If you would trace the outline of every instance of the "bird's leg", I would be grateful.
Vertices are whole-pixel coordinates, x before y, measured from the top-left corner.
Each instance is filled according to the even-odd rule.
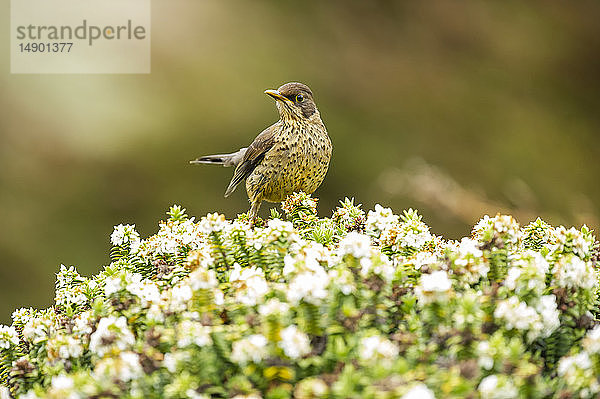
[[[260,200],[255,200],[252,204],[249,213],[249,217],[250,227],[254,227],[255,222],[258,215],[258,212],[262,201]]]

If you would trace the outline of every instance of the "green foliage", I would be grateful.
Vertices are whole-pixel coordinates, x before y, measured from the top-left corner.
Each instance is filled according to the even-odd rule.
[[[116,225],[112,237],[111,263],[93,277],[80,276],[75,268],[62,266],[57,274],[55,304],[46,310],[20,309],[13,313],[13,326],[0,326],[0,380],[14,396],[61,398],[73,397],[176,398],[333,398],[596,397],[600,392],[600,329],[598,325],[598,271],[594,268],[598,245],[590,230],[550,226],[539,219],[522,228],[511,216],[484,217],[473,229],[471,237],[452,242],[433,235],[416,210],[408,210],[399,216],[379,205],[367,213],[347,197],[328,219],[317,217],[317,200],[302,192],[289,197],[282,206],[287,222],[273,209],[270,219],[250,227],[244,214],[231,222],[215,212],[195,221],[180,206],[172,206],[157,233],[143,240],[131,225]]]

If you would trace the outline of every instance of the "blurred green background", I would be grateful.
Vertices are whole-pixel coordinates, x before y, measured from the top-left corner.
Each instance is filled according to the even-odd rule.
[[[8,28],[2,30],[2,70],[0,90],[0,322],[9,322],[12,309],[24,306],[44,307],[52,304],[54,279],[60,264],[74,265],[84,274],[94,274],[109,262],[109,236],[115,223],[135,223],[143,237],[153,233],[168,207],[176,202],[198,217],[217,210],[231,217],[249,208],[243,189],[226,200],[222,196],[233,171],[226,168],[188,165],[187,161],[204,154],[235,150],[250,143],[255,135],[278,118],[272,100],[261,92],[289,81],[301,81],[311,86],[335,147],[325,184],[314,194],[320,198],[320,213],[326,217],[344,196],[352,196],[368,210],[378,202],[397,211],[416,206],[434,233],[454,238],[469,234],[470,228],[484,213],[511,212],[523,225],[538,216],[553,224],[600,226],[600,3],[596,1],[493,2],[293,1],[168,1],[152,2],[152,72],[148,75],[10,75]],[[8,25],[8,1],[3,1],[2,22]]]

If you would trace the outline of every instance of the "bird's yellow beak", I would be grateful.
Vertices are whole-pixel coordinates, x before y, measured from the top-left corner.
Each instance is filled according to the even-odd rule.
[[[282,101],[283,102],[287,102],[293,104],[293,102],[287,98],[282,95],[281,94],[278,90],[268,89],[270,90],[265,90],[264,93],[272,97],[276,100]]]

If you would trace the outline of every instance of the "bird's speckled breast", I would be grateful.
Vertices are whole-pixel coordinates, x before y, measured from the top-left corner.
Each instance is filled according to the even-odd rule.
[[[292,125],[281,122],[280,134],[275,138],[276,142],[246,181],[246,187],[250,200],[260,199],[272,202],[280,202],[293,192],[302,191],[313,193],[322,182],[328,169],[332,151],[332,145],[324,125],[319,118],[318,123],[301,123]]]

